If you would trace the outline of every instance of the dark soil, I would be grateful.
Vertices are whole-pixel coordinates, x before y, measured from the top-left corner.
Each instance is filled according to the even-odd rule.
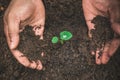
[[[104,47],[105,43],[111,40],[112,40],[113,36],[114,38],[114,33],[111,27],[110,21],[106,18],[98,15],[99,16],[97,16],[92,20],[93,21],[91,22],[95,24],[94,28],[95,26],[95,30],[91,30],[92,37],[90,45],[90,48],[91,46],[90,50],[95,51],[96,51],[97,48],[102,49],[100,48]]]
[[[38,59],[42,61],[44,68],[40,71],[30,69],[25,67],[18,63],[9,50],[5,37],[3,30],[3,22],[1,17],[0,22],[1,25],[0,28],[0,46],[1,44],[0,51],[0,62],[0,80],[119,80],[120,78],[120,58],[119,60],[120,55],[120,51],[117,51],[116,53],[106,65],[96,65],[94,60],[94,56],[91,56],[90,53],[91,50],[96,50],[96,48],[101,48],[101,44],[103,44],[107,41],[109,41],[112,37],[113,39],[113,33],[110,27],[110,23],[108,19],[100,16],[97,16],[92,22],[96,24],[95,26],[96,30],[91,31],[93,35],[93,39],[89,39],[87,35],[87,27],[84,18],[81,4],[81,0],[44,0],[44,2],[46,10],[46,22],[44,36],[44,40],[38,40],[40,39],[36,36],[34,34],[31,27],[26,27],[26,29],[21,33],[20,34],[20,44],[17,48],[24,53],[30,60],[38,60]],[[65,30],[69,31],[73,34],[73,38],[70,40],[63,43],[65,44],[59,44],[61,43],[56,44],[52,44],[50,39],[54,36],[59,36],[59,33]],[[42,52],[44,52],[44,56],[40,56]],[[5,0],[6,3],[7,0]]]
[[[10,2],[10,0],[0,0],[0,17],[2,17],[3,16],[5,11],[7,7]]]

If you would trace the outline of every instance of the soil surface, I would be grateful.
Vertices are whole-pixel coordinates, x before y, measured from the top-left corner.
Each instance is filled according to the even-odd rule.
[[[93,34],[93,38],[92,39],[88,38],[87,33],[87,26],[85,22],[81,3],[81,0],[44,0],[44,2],[46,10],[46,21],[44,35],[44,40],[39,40],[38,36],[35,36],[33,30],[32,32],[32,27],[27,26],[24,31],[20,33],[20,43],[17,49],[18,49],[25,54],[24,55],[28,57],[31,60],[40,60],[43,64],[43,69],[40,71],[30,69],[25,67],[18,63],[11,53],[8,47],[5,36],[3,30],[3,21],[1,16],[0,19],[0,46],[1,44],[0,51],[0,80],[119,80],[120,78],[120,61],[119,56],[120,58],[120,48],[113,57],[111,57],[110,61],[105,65],[96,65],[95,62],[94,56],[90,55],[90,51],[92,50],[96,50],[98,48],[102,48],[106,42],[112,39],[113,37],[113,32],[110,26],[110,23],[108,19],[104,17],[100,16],[96,16],[92,21],[95,25],[96,30],[92,30],[91,33]],[[55,44],[50,43],[53,36],[58,36],[59,38],[59,33],[65,30],[70,31],[73,35],[72,39],[68,40],[70,41],[65,41],[64,44],[59,43]],[[2,6],[7,6],[9,2],[8,0],[0,0],[0,4],[4,5]],[[0,15],[3,15],[4,11],[1,12]],[[41,53],[45,53],[43,57]]]

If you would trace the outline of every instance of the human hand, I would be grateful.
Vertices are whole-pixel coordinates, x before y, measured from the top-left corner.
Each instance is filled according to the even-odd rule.
[[[112,55],[113,55],[120,45],[120,37],[119,39],[120,33],[120,23],[115,21],[116,17],[116,16],[120,18],[120,14],[119,10],[120,6],[119,5],[117,6],[116,7],[114,5],[111,7],[110,7],[113,2],[117,3],[120,3],[120,1],[118,0],[116,0],[112,1],[112,2],[111,4],[109,0],[83,0],[82,4],[85,18],[87,26],[88,26],[88,35],[91,39],[92,37],[91,30],[93,29],[95,30],[93,22],[92,24],[91,22],[95,16],[96,17],[98,15],[104,16],[105,17],[109,17],[112,25],[111,26],[115,33],[114,39],[110,40],[112,41],[106,42],[106,43],[102,52],[102,54],[100,58],[98,58],[99,54],[100,51],[98,50],[94,52],[93,51],[90,53],[95,54],[96,63],[99,64],[106,64],[109,60]],[[114,7],[116,8],[117,9],[118,7],[118,10],[115,10],[118,11],[119,15],[115,14],[113,14],[114,11],[112,11]]]
[[[42,2],[42,0],[12,0],[7,9],[4,15],[4,31],[7,39],[8,45],[11,51],[14,56],[20,63],[26,67],[28,67],[34,69],[41,70],[42,68],[42,64],[39,59],[36,63],[35,61],[30,62],[27,57],[25,57],[23,53],[16,49],[19,43],[19,32],[21,32],[24,28],[27,25],[32,26],[35,33],[35,35],[39,35],[41,40],[42,38],[43,40],[43,35],[45,20],[45,11],[44,6]]]

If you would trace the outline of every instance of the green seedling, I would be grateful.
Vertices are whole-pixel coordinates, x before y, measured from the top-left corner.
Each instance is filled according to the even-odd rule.
[[[52,43],[56,43],[60,42],[62,45],[64,42],[65,41],[70,40],[72,37],[73,36],[71,32],[67,31],[63,31],[61,32],[60,33],[60,38],[56,36],[55,35],[52,39]]]
[[[68,31],[63,31],[61,32],[60,33],[60,38],[61,40],[65,40],[66,41],[71,39],[72,37],[72,33],[71,33]]]
[[[57,36],[54,36],[52,39],[52,43],[58,43],[59,39]]]

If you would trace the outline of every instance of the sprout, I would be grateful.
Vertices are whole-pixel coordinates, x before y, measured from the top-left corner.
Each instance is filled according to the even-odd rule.
[[[70,40],[72,37],[73,36],[71,32],[67,31],[64,31],[60,32],[60,41],[59,39],[57,36],[54,36],[52,39],[52,43],[58,43],[59,40],[61,43],[62,45],[64,42],[65,41]]]
[[[62,40],[66,40],[64,41],[69,40],[72,38],[72,34],[68,31],[62,31],[64,32],[60,32],[60,39]]]
[[[52,39],[52,43],[57,43],[59,40],[60,39],[56,36],[55,35]]]

